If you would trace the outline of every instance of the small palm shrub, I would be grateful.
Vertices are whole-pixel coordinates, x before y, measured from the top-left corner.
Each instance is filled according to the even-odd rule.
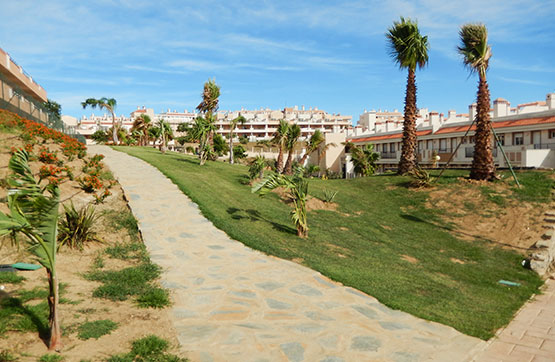
[[[71,248],[82,250],[84,245],[89,242],[100,241],[97,237],[96,233],[93,229],[94,224],[98,218],[93,207],[89,205],[78,210],[75,207],[73,203],[68,206],[64,204],[65,214],[59,224],[59,236],[58,234],[59,247],[66,245]]]
[[[267,165],[267,161],[264,156],[260,155],[253,159],[249,165],[249,171],[248,169],[250,181],[251,180],[253,180],[257,178],[261,178],[263,177],[264,169],[265,169]]]
[[[419,188],[426,187],[431,187],[434,180],[434,178],[430,176],[429,172],[423,169],[419,165],[407,173],[411,178],[410,186]]]
[[[323,196],[322,201],[329,203],[333,202],[334,199],[338,192],[339,191],[334,191],[325,189],[323,192]]]

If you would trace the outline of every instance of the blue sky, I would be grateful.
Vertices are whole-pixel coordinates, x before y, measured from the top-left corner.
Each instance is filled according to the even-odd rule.
[[[229,0],[225,1],[115,0],[88,1],[62,0],[0,0],[0,46],[47,90],[49,98],[62,103],[63,113],[79,117],[92,111],[80,108],[80,102],[89,97],[112,97],[118,100],[117,113],[127,115],[138,106],[146,105],[158,112],[168,109],[191,110],[199,104],[203,83],[213,76],[221,87],[220,110],[231,110],[267,107],[275,109],[296,105],[315,106],[330,112],[352,115],[355,122],[364,109],[403,109],[406,75],[389,58],[384,34],[393,21],[402,16],[417,19],[422,34],[429,36],[429,67],[417,72],[418,106],[446,113],[449,108],[463,114],[475,99],[477,79],[464,68],[456,51],[459,25],[469,22],[482,22],[488,26],[493,55],[488,76],[492,98],[503,97],[515,104],[545,99],[546,93],[555,91],[555,1],[469,0],[301,1]]]

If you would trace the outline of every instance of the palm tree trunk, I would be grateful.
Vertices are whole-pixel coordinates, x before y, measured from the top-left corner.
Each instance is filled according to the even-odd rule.
[[[58,282],[56,275],[51,270],[47,270],[47,274],[49,286],[49,295],[48,299],[49,309],[49,319],[50,331],[49,346],[49,350],[60,351],[62,348],[61,336],[61,332],[57,310],[58,308],[59,297]]]
[[[292,156],[293,150],[289,150],[288,156],[286,162],[283,173],[287,175],[291,175],[292,173]]]
[[[401,156],[398,168],[398,174],[404,174],[412,170],[416,164],[416,156],[415,152],[416,148],[416,95],[415,72],[414,70],[409,68],[407,80],[404,115],[404,119]]]
[[[283,172],[283,149],[281,146],[277,146],[279,147],[279,152],[278,157],[276,163],[276,171],[278,174]]]
[[[480,180],[492,180],[495,176],[495,167],[492,154],[491,129],[491,123],[489,111],[490,107],[490,95],[488,86],[485,75],[486,74],[480,73],[479,84],[477,98],[477,109],[474,154],[470,176],[471,179]]]
[[[113,141],[114,145],[117,145],[119,141],[118,140],[117,131],[116,126],[115,115],[112,109],[110,109],[110,110],[112,117],[112,127],[113,131],[112,133]]]
[[[231,165],[232,164],[234,163],[233,150],[233,132],[234,131],[230,130],[229,151],[230,155],[229,157],[229,161]]]

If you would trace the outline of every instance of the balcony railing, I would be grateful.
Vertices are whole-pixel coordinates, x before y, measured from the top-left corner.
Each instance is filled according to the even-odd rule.
[[[396,152],[380,152],[380,158],[385,159],[394,159],[398,156],[396,156]]]
[[[474,147],[466,147],[465,150],[465,157],[470,158],[472,158],[474,155]],[[497,148],[493,148],[492,151],[492,155],[493,157],[497,157]]]

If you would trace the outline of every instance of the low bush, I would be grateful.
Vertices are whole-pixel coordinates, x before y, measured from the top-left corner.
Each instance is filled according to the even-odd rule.
[[[113,356],[106,361],[111,362],[132,362],[136,361],[151,362],[185,362],[189,360],[167,353],[169,346],[169,342],[154,335],[150,335],[132,342],[132,348],[130,353]]]
[[[94,229],[94,225],[98,218],[93,207],[89,205],[77,210],[72,202],[69,206],[64,205],[65,213],[59,224],[59,233],[58,237],[59,247],[66,246],[70,247],[70,248],[82,250],[85,245],[90,242],[100,242]]]
[[[170,305],[169,293],[166,289],[155,287],[149,290],[148,290],[138,297],[137,300],[138,306],[144,308],[164,308]]]

